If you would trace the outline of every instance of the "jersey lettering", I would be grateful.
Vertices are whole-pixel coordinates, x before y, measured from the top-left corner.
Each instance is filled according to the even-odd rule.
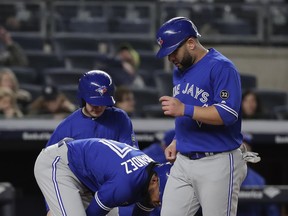
[[[132,173],[132,172],[137,170],[141,167],[145,165],[147,165],[151,162],[153,162],[153,159],[152,159],[146,155],[139,155],[127,160],[126,161],[121,163],[122,166],[124,166],[126,174],[128,174]]]
[[[137,149],[128,145],[124,145],[127,146],[123,148],[123,149],[116,145],[112,141],[106,140],[101,140],[103,139],[99,140],[99,142],[100,142],[107,146],[113,151],[120,157],[123,159],[128,153],[134,149],[134,150],[138,150]]]
[[[205,103],[208,101],[209,93],[198,87],[193,84],[187,83],[184,89],[180,92],[180,85],[182,84],[179,84],[173,87],[173,97],[175,97],[179,94],[181,93],[184,94],[189,95],[197,100],[201,100],[199,101],[204,104]]]
[[[180,84],[179,84],[173,87],[173,97],[177,96],[180,92]]]

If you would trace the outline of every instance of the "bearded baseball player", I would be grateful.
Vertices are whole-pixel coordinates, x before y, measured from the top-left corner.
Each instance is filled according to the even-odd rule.
[[[165,115],[175,117],[175,137],[171,144],[166,148],[165,154],[167,159],[174,162],[164,193],[161,216],[173,216],[177,215],[186,216],[195,215],[201,205],[204,216],[235,216],[237,211],[238,196],[241,184],[247,174],[247,165],[239,148],[242,142],[240,109],[241,101],[241,87],[239,73],[232,62],[215,49],[207,49],[201,45],[198,39],[200,35],[192,21],[184,17],[175,17],[164,23],[157,32],[157,41],[160,46],[157,57],[161,58],[167,56],[169,61],[175,65],[173,77],[173,97],[163,96],[160,99],[162,106]]]
[[[42,150],[35,163],[34,171],[37,182],[49,206],[52,216],[59,216],[104,216],[114,207],[128,205],[132,203],[136,203],[132,216],[142,216],[149,215],[154,207],[160,206],[161,202],[161,194],[160,189],[163,189],[172,164],[157,164],[148,156],[138,149],[122,143],[111,140],[94,138],[86,139],[74,140],[70,138],[64,138],[63,140]]]

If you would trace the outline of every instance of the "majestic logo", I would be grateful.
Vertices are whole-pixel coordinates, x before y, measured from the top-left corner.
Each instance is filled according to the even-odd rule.
[[[163,43],[163,41],[160,36],[157,40],[157,42],[159,45],[161,47]]]

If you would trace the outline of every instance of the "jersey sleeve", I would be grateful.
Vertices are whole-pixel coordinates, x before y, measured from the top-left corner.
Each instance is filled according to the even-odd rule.
[[[154,209],[155,208],[150,208],[145,206],[139,202],[137,202],[134,206],[134,207],[133,211],[132,216],[149,216],[150,214]]]
[[[56,143],[63,139],[65,136],[66,138],[64,131],[62,129],[63,127],[61,122],[60,125],[55,129],[47,143],[46,146],[47,147]]]
[[[127,203],[127,200],[130,200],[133,196],[130,189],[130,186],[122,182],[122,184],[118,181],[114,181],[110,180],[112,181],[108,181],[102,185],[101,186],[99,190],[94,194],[95,201],[93,209],[94,215],[103,215],[99,213],[105,212],[109,212],[112,208],[124,205]]]
[[[223,121],[225,125],[231,125],[235,123],[238,119],[241,105],[241,85],[240,78],[239,74],[235,68],[231,65],[232,66],[225,66],[219,69],[214,75],[214,83],[211,84],[214,86],[214,98],[215,106]]]
[[[118,141],[121,142],[125,143],[139,149],[138,142],[136,138],[132,123],[130,119],[127,114],[123,112],[123,114],[120,120],[119,124],[121,128],[120,131],[120,136]]]
[[[100,216],[104,216],[108,214],[111,209],[111,208],[104,206],[102,203],[102,206],[100,201],[100,206],[98,202],[96,202],[96,197],[94,200],[93,198],[87,209],[86,210],[86,215],[89,216],[96,216],[94,215]]]

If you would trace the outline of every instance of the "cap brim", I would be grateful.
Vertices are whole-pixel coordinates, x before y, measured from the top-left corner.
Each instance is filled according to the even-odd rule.
[[[161,47],[158,51],[156,55],[157,58],[162,58],[170,54],[175,51],[182,42],[181,40],[180,42],[174,45],[167,48]]]
[[[105,97],[92,97],[92,98],[90,97],[86,99],[84,99],[86,102],[87,103],[94,106],[113,106],[115,103],[115,101],[113,97],[112,96],[108,97],[107,96]]]

